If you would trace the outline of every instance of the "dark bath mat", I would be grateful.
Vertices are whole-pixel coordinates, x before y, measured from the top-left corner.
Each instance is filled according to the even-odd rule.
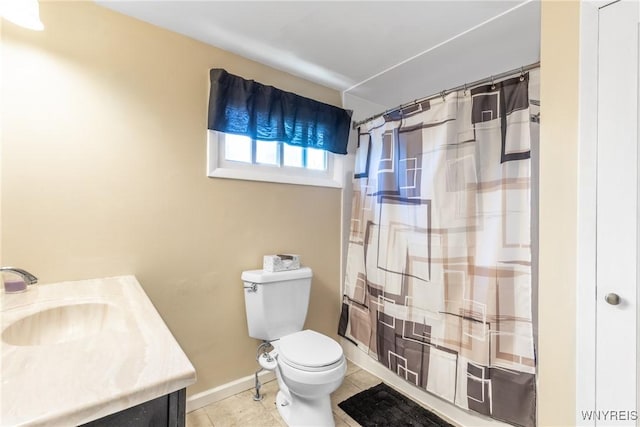
[[[339,407],[360,424],[365,427],[398,426],[450,427],[454,427],[444,420],[383,383],[359,393],[338,404]]]

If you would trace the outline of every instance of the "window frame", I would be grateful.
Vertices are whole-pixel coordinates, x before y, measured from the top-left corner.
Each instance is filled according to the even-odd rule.
[[[224,133],[211,130],[207,130],[207,176],[211,178],[223,178],[302,185],[338,188],[344,188],[344,156],[326,152],[327,169],[323,171],[311,169],[304,167],[284,166],[234,161],[224,159]]]

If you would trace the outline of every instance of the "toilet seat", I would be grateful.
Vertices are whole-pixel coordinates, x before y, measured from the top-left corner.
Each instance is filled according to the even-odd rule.
[[[343,362],[343,351],[341,346],[334,340],[320,333],[310,330],[304,330],[283,337],[279,340],[278,351],[278,360],[296,369],[307,371],[323,371],[330,370],[337,366]]]

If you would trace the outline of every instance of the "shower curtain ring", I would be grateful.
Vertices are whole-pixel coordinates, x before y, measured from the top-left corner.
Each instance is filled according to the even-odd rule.
[[[444,102],[445,100],[446,92],[444,89],[440,94],[443,100]]]
[[[519,79],[521,82],[524,81],[525,78],[524,73],[524,68],[525,67],[521,66],[520,78]]]
[[[496,88],[494,80],[494,76],[491,76],[491,89],[494,90]]]

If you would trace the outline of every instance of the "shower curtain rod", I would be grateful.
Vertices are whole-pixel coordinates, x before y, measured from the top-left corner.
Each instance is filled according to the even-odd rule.
[[[523,73],[539,67],[540,63],[539,61],[534,63],[482,79],[469,83],[468,83],[449,89],[421,98],[415,100],[384,111],[357,122],[353,123],[352,128],[355,129],[366,122],[385,115],[425,101],[439,97],[445,96],[449,93],[464,89],[470,89],[476,86],[487,83],[492,83],[500,79],[519,73]]]

